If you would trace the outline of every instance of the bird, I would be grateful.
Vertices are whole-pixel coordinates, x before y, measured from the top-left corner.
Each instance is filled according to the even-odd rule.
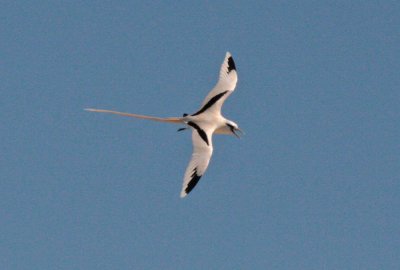
[[[236,88],[238,77],[235,63],[230,52],[227,51],[219,72],[219,77],[215,86],[208,94],[203,101],[199,110],[192,114],[185,113],[182,117],[158,117],[108,110],[102,109],[88,108],[84,109],[91,112],[106,113],[160,122],[179,124],[185,125],[177,131],[192,129],[192,134],[193,154],[184,174],[182,187],[180,197],[184,198],[192,191],[206,171],[210,161],[213,152],[212,135],[217,134],[233,135],[240,139],[243,132],[235,122],[227,119],[220,113],[224,102]]]

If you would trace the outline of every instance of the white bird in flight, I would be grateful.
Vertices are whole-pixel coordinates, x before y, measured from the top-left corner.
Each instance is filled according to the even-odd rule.
[[[88,108],[87,111],[95,112],[108,113],[137,118],[169,123],[184,124],[186,127],[177,130],[180,131],[190,128],[192,129],[192,135],[193,151],[191,159],[184,175],[183,185],[180,195],[182,198],[191,192],[205,172],[209,163],[213,152],[212,139],[212,134],[221,134],[234,135],[239,138],[239,133],[243,134],[236,123],[223,117],[221,113],[221,108],[224,102],[227,98],[235,89],[238,79],[235,64],[231,55],[228,51],[220,69],[218,82],[205,98],[199,110],[191,115],[185,114],[181,117],[172,117],[164,118],[148,116],[108,110]]]

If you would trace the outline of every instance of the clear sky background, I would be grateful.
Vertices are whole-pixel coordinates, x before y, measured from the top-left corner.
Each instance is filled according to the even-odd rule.
[[[180,1],[101,1],[6,1],[1,4],[0,15],[0,269],[319,269],[400,269],[400,7],[399,1],[302,1]],[[183,175],[192,151],[190,132],[176,133],[177,126],[86,112],[82,108],[94,107],[161,116],[178,116],[196,111],[204,97],[214,85],[226,51],[231,51],[236,62],[239,78],[236,90],[224,104],[224,115],[238,123],[247,134],[241,140],[228,136],[214,136],[214,154],[208,170],[193,192],[185,200],[179,197]]]

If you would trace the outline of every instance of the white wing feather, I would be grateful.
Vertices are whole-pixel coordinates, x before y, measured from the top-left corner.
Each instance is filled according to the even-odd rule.
[[[191,191],[205,172],[207,168],[212,155],[213,150],[212,143],[212,134],[207,134],[209,145],[207,145],[203,139],[198,134],[197,130],[193,130],[192,135],[193,151],[191,159],[185,173],[184,178],[182,189],[180,196],[183,198]]]
[[[202,107],[208,103],[213,97],[226,91],[229,91],[221,97],[209,110],[216,110],[220,111],[223,103],[227,98],[235,89],[238,79],[237,73],[236,69],[235,64],[231,55],[228,51],[221,66],[219,75],[219,79],[217,83],[214,88],[210,91],[202,103]],[[230,57],[232,59],[229,61]]]

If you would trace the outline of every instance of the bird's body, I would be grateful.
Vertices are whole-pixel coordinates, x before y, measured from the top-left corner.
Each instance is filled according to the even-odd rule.
[[[179,130],[191,128],[192,132],[193,154],[185,173],[181,194],[181,197],[185,197],[196,185],[205,172],[207,168],[213,152],[212,137],[213,134],[224,134],[238,136],[235,131],[240,131],[236,123],[223,117],[221,113],[221,107],[228,96],[234,91],[237,81],[237,74],[235,64],[230,53],[227,52],[223,63],[220,70],[219,79],[216,85],[205,98],[199,110],[191,115],[185,114],[181,117],[176,117],[164,118],[112,111],[99,109],[85,109],[89,111],[98,112],[109,113],[149,120],[186,125],[186,127]]]

